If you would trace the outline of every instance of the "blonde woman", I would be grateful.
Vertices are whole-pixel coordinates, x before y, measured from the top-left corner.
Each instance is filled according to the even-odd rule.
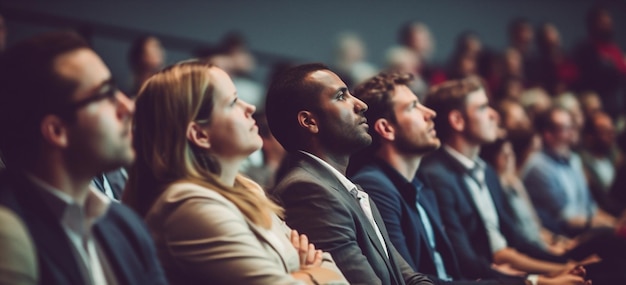
[[[172,284],[313,284],[334,281],[345,285],[345,279],[327,254],[315,249],[305,236],[289,229],[279,217],[283,210],[269,200],[260,186],[238,174],[239,167],[248,155],[262,147],[262,141],[252,116],[255,107],[237,98],[237,93],[229,76],[222,70],[199,61],[188,61],[171,66],[149,78],[138,94],[134,123],[134,143],[137,154],[136,163],[131,171],[124,200],[144,217],[155,241],[160,259]]]

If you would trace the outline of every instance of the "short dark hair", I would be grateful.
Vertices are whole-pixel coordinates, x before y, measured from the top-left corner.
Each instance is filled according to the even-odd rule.
[[[393,109],[392,97],[396,86],[401,85],[406,85],[414,79],[413,75],[409,73],[405,73],[393,70],[382,72],[358,85],[353,92],[355,97],[357,97],[368,105],[368,109],[365,115],[369,123],[373,125],[376,120],[383,118],[387,119],[395,123],[396,119]],[[380,138],[372,126],[369,130],[372,140],[372,144],[367,148],[374,151],[380,147]]]
[[[51,32],[24,40],[7,49],[0,60],[0,132],[6,135],[0,136],[0,145],[8,166],[23,160],[23,155],[36,151],[40,138],[39,125],[44,116],[50,114],[58,114],[71,100],[78,83],[61,76],[55,70],[54,61],[61,55],[79,49],[90,48],[85,40],[75,33],[71,32]]]
[[[315,111],[319,103],[319,94],[324,87],[307,79],[310,73],[320,70],[329,70],[328,66],[318,63],[313,63],[296,66],[286,70],[275,77],[271,83],[266,98],[266,111],[268,124],[272,133],[281,145],[288,151],[294,151],[303,146],[302,137],[299,133],[300,128],[297,119],[298,112],[305,110]]]
[[[467,96],[471,93],[483,88],[478,78],[470,77],[469,78],[458,80],[447,81],[433,87],[426,96],[425,105],[435,111],[438,115],[433,119],[438,136],[443,142],[447,141],[452,133],[452,128],[448,120],[448,116],[451,111],[456,110],[460,111],[465,115],[466,102]]]

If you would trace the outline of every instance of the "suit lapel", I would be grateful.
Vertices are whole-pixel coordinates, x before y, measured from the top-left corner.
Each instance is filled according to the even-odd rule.
[[[461,191],[464,197],[458,200],[464,201],[468,201],[472,208],[474,213],[479,214],[479,209],[475,202],[465,179],[465,174],[467,170],[454,158],[443,149],[440,149],[442,156],[445,160],[447,165],[453,170],[455,178],[462,191]],[[483,223],[482,217],[478,217],[481,224]]]
[[[289,269],[282,253],[285,250],[278,250],[283,247],[277,245],[275,242],[277,240],[268,237],[268,230],[262,229],[251,221],[246,217],[246,221],[252,230],[259,239],[263,241],[271,247],[277,254],[279,256],[285,272],[289,272]],[[277,222],[277,219],[273,219],[273,222]]]
[[[128,240],[125,238],[127,234],[121,231],[120,227],[110,217],[111,208],[94,226],[95,236],[102,247],[108,261],[115,273],[118,282],[122,284],[131,284],[133,272],[139,268],[131,268],[135,263],[128,259],[137,258],[130,253],[136,251],[129,246]],[[114,207],[113,202],[109,207]]]
[[[49,271],[56,275],[63,275],[73,284],[85,284],[85,278],[82,274],[78,263],[73,253],[75,249],[72,246],[60,223],[44,201],[36,188],[27,178],[20,174],[16,174],[16,185],[15,194],[19,203],[22,207],[24,213],[23,218],[27,226],[36,246],[40,269],[42,273],[42,278],[46,278],[45,273]]]
[[[396,284],[404,284],[397,280],[401,276],[396,266],[391,265],[393,256],[388,243],[389,237],[384,227],[384,223],[379,213],[372,200],[368,198],[370,203],[374,220],[377,224],[385,243],[389,251],[389,258],[385,252],[383,246],[379,240],[374,228],[356,198],[351,195],[338,178],[321,164],[304,154],[297,153],[295,158],[300,160],[300,167],[313,175],[321,178],[327,184],[326,186],[335,190],[339,197],[344,200],[344,204],[349,206],[357,216],[370,240],[384,261],[386,266],[394,279]]]

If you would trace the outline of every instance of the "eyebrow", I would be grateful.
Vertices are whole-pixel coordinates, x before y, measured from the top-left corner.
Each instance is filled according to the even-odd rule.
[[[348,91],[349,91],[347,87],[342,87],[337,90],[336,91],[333,96],[334,97],[335,97],[341,93],[348,93]]]

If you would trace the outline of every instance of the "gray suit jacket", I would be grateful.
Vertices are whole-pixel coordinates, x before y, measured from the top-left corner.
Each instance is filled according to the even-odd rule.
[[[285,208],[287,224],[301,233],[306,234],[315,246],[331,253],[337,265],[351,284],[380,284],[391,285],[414,284],[433,284],[425,275],[414,272],[391,244],[382,219],[374,203],[370,200],[374,218],[379,227],[389,253],[388,258],[371,224],[355,198],[349,194],[342,184],[331,172],[318,162],[302,153],[295,153],[288,159],[285,174],[273,191],[274,195]]]

